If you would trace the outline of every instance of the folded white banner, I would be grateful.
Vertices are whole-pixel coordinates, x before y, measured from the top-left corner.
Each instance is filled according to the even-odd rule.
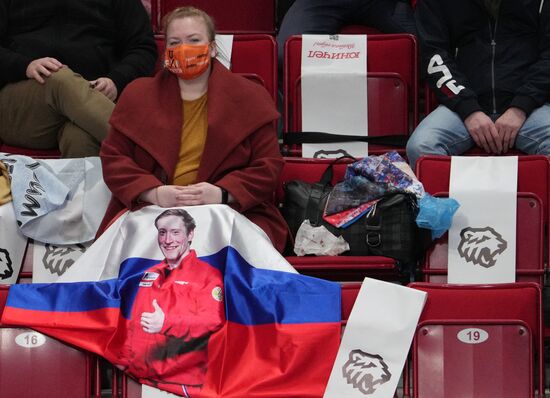
[[[215,58],[222,63],[227,69],[231,69],[231,62],[233,43],[233,35],[216,35],[215,40],[217,48],[218,54]]]
[[[506,283],[515,281],[516,240],[517,178],[518,159],[514,156],[509,157],[453,157],[451,163],[450,188],[449,195],[460,203],[460,207],[454,216],[452,225],[449,231],[448,260],[448,283]]]
[[[14,209],[12,201],[0,206],[0,284],[11,284],[16,283],[21,267],[27,243],[27,238],[22,234],[17,226]]]
[[[18,155],[0,154],[1,160],[7,165],[11,178],[11,187],[16,218],[22,233],[26,236],[37,241],[55,244],[70,244],[86,242],[93,240],[107,207],[111,194],[103,180],[101,164],[99,157],[67,159],[35,159],[25,156]]]
[[[368,278],[365,278],[349,318],[329,381],[323,398],[340,398],[351,397],[393,398],[398,384],[415,330],[426,299],[426,293],[399,285]]]
[[[367,35],[302,35],[301,77],[302,123],[302,131],[323,132],[338,134],[366,136],[368,129],[367,74]],[[302,148],[304,157],[339,157],[345,153],[358,157],[367,156],[367,143],[354,143],[316,144],[304,144]]]
[[[33,243],[33,263],[32,283],[54,283],[65,273],[88,248],[92,242],[83,243],[68,245],[59,245],[37,242]]]

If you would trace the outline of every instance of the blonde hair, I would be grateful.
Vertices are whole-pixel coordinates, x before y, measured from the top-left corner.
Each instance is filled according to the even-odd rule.
[[[162,20],[162,24],[164,32],[166,33],[167,29],[171,22],[176,19],[187,18],[201,18],[205,24],[207,29],[208,37],[209,41],[212,42],[215,40],[216,31],[215,33],[215,25],[213,19],[204,11],[194,7],[190,6],[182,6],[184,7],[179,7],[164,16]]]

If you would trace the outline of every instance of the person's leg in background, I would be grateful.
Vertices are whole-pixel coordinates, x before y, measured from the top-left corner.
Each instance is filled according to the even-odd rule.
[[[419,157],[425,154],[460,155],[476,145],[459,116],[444,106],[440,105],[421,122],[410,137],[407,146],[407,156],[413,170]],[[532,112],[520,129],[516,138],[514,147],[527,154],[537,154],[550,156],[550,104],[545,104]]]
[[[66,119],[55,110],[49,107],[45,101],[45,86],[33,80],[26,80],[6,85],[0,91],[0,140],[9,145],[31,149],[57,149],[57,133]]]
[[[63,68],[48,78],[46,85],[45,100],[48,105],[63,115],[75,126],[79,128],[78,133],[76,128],[70,125],[64,124],[63,132],[58,137],[63,140],[64,145],[59,147],[63,156],[67,157],[63,150],[70,150],[71,157],[95,156],[99,154],[100,143],[107,135],[109,128],[108,121],[114,108],[114,103],[105,96],[89,87],[89,82],[68,68]],[[96,145],[90,145],[94,140]],[[89,136],[84,138],[83,133]]]
[[[351,0],[296,0],[289,9],[284,17],[279,31],[277,36],[279,63],[279,70],[282,70],[285,42],[291,35],[310,34],[333,34],[338,33],[341,28],[347,21]]]
[[[90,156],[97,156],[100,149],[101,143],[99,142],[87,132],[82,129],[71,121],[67,121],[60,129],[58,135],[58,143],[59,149],[64,158],[78,158]]]
[[[416,25],[414,16],[414,12],[412,8],[409,0],[372,0],[368,1],[354,0],[354,11],[352,14],[353,19],[349,23],[353,24],[364,25],[376,28],[383,33],[408,33],[416,35]]]
[[[276,31],[279,31],[282,21],[288,10],[292,5],[295,1],[296,0],[276,0]]]
[[[7,144],[32,149],[54,149],[59,147],[58,138],[63,140],[62,157],[85,156],[98,156],[100,143],[106,137],[109,128],[108,121],[115,104],[102,94],[89,88],[89,82],[67,68],[62,68],[47,78],[45,84],[41,84],[33,80],[27,80],[15,83],[9,84],[0,90],[0,139]],[[69,127],[71,134],[65,134],[65,124],[69,121],[80,129],[80,133],[75,133],[75,128]],[[96,142],[95,149],[90,146],[91,140]],[[82,139],[82,133],[89,135],[86,139]],[[69,149],[69,154],[63,151]],[[78,148],[80,141],[82,146]]]
[[[284,43],[290,36],[300,34],[337,34],[344,25],[359,24],[374,27],[384,33],[407,33],[416,34],[416,27],[413,10],[408,0],[296,0],[284,17],[277,38],[279,57],[279,66],[283,65]]]
[[[534,110],[528,117],[519,131],[515,143],[515,148],[528,154],[538,154],[550,156],[550,104],[546,102],[546,104]]]
[[[418,158],[422,155],[430,154],[443,155],[459,155],[472,148],[475,144],[471,137],[462,120],[456,113],[451,111],[446,107],[441,105],[423,119],[411,136],[408,141],[406,150],[409,163],[414,172]]]

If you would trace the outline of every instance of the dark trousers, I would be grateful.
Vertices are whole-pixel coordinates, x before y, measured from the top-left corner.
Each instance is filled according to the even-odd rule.
[[[400,0],[296,0],[283,19],[277,38],[279,54],[279,67],[282,68],[284,45],[285,41],[292,35],[307,34],[337,34],[342,27],[349,25],[364,25],[376,28],[384,33],[409,33],[416,34],[416,28],[413,11],[408,1]]]
[[[114,108],[114,103],[101,93],[90,88],[89,82],[65,66],[47,78],[43,85],[32,79],[9,84],[0,89],[0,142],[10,145],[31,149],[59,149],[63,157],[75,157],[98,156],[101,142],[107,135],[109,128],[108,120]]]

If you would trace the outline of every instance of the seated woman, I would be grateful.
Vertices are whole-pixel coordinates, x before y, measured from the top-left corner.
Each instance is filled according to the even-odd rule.
[[[133,209],[145,202],[164,207],[171,207],[227,203],[262,228],[280,252],[284,249],[287,236],[287,225],[271,200],[284,162],[280,154],[274,122],[279,116],[268,92],[258,84],[232,73],[214,58],[217,53],[213,22],[207,14],[193,7],[179,7],[166,16],[164,22],[166,41],[165,68],[154,77],[138,79],[127,87],[118,101],[110,120],[111,130],[101,147],[104,180],[114,194],[102,224],[101,231],[118,212],[124,208]]]

